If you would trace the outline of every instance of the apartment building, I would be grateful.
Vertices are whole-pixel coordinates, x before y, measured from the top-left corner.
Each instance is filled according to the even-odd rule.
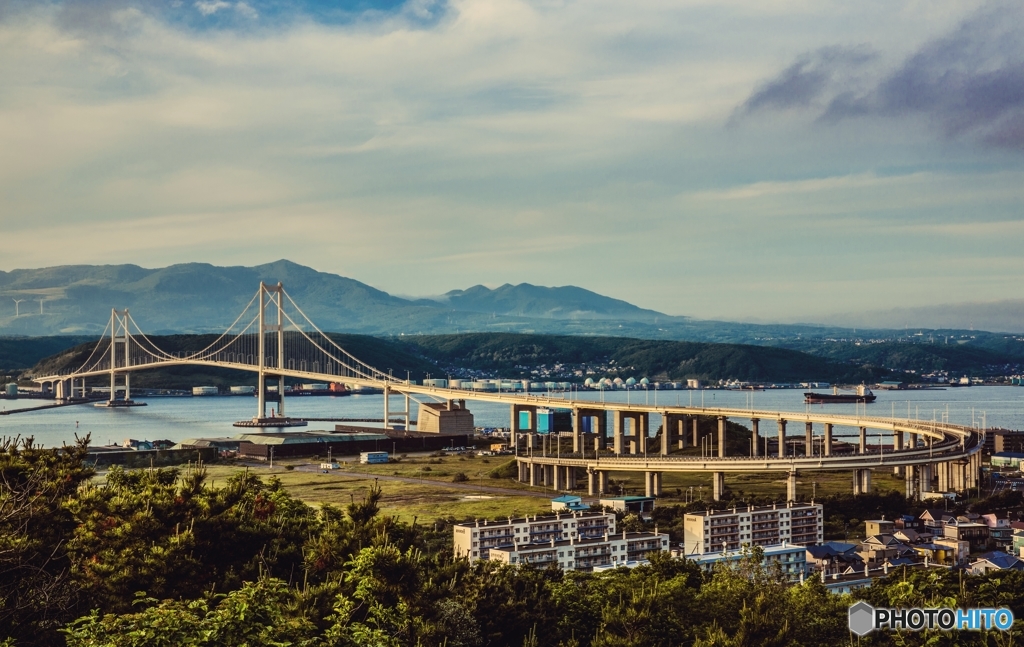
[[[776,504],[771,506],[736,508],[687,514],[684,518],[684,549],[687,556],[738,550],[744,545],[767,547],[785,544],[803,546],[819,544],[823,541],[823,512],[821,504],[807,504],[791,502],[783,506]]]
[[[602,566],[625,566],[628,561],[634,563],[647,559],[652,552],[669,551],[669,535],[645,532],[629,533],[624,531],[620,534],[608,534],[598,538],[578,538],[573,536],[560,540],[553,539],[545,543],[519,544],[490,549],[488,558],[492,561],[513,565],[556,566],[563,570],[589,571]]]
[[[613,512],[568,511],[542,517],[537,515],[498,521],[480,521],[455,525],[453,531],[455,557],[465,557],[472,561],[491,559],[490,550],[498,548],[512,548],[561,542],[603,539],[607,535],[616,535],[616,518]]]
[[[784,541],[780,544],[763,548],[762,566],[767,569],[778,568],[782,575],[792,582],[801,582],[810,571],[807,560],[806,546],[800,545],[792,545]],[[695,563],[706,571],[712,571],[717,563],[731,563],[739,562],[745,556],[743,551],[719,552],[695,554],[686,554],[685,558]],[[685,557],[677,552],[673,551],[675,557]]]

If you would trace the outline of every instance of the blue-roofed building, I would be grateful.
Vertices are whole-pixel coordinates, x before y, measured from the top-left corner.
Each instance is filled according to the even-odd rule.
[[[994,551],[977,556],[976,560],[971,563],[970,568],[972,574],[977,575],[982,575],[994,570],[1011,570],[1024,571],[1024,561],[1014,556],[1004,552],[998,551]]]
[[[589,506],[582,503],[582,497],[573,495],[564,495],[551,499],[551,509],[556,512],[561,511],[582,511],[589,510]]]
[[[808,571],[825,571],[826,573],[843,572],[850,567],[863,568],[863,559],[857,552],[858,546],[854,544],[832,541],[819,545],[810,545],[805,547]]]

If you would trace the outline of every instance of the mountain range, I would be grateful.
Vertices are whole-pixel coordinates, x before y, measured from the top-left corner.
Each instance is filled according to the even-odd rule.
[[[531,333],[633,337],[637,338],[774,345],[779,340],[850,338],[853,332],[839,325],[760,324],[714,321],[667,315],[574,286],[552,287],[507,284],[493,289],[479,285],[430,298],[401,298],[347,277],[318,271],[287,260],[249,267],[223,267],[202,263],[179,264],[153,270],[133,265],[78,265],[0,272],[0,336],[87,335],[100,333],[109,319],[111,308],[128,308],[147,334],[223,332],[251,299],[259,282],[282,282],[290,295],[322,330],[386,336],[474,332]],[[894,338],[904,335],[905,330],[878,331],[876,336]],[[955,336],[965,331],[951,330],[943,333]]]
[[[380,335],[451,333],[471,331],[530,332],[581,334],[616,333],[634,336],[673,337],[677,331],[659,331],[657,327],[686,325],[691,319],[672,317],[577,287],[543,287],[526,284],[502,286],[494,290],[479,285],[433,298],[399,298],[350,278],[322,272],[286,260],[250,267],[222,267],[200,263],[179,264],[151,270],[134,265],[68,266],[0,272],[0,335],[90,334],[100,332],[110,317],[110,308],[127,308],[148,333],[202,333],[223,331],[251,298],[259,282],[282,282],[290,295],[320,328],[332,331]]]

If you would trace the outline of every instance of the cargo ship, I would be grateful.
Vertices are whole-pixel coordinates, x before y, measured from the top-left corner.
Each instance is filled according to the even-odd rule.
[[[856,388],[856,393],[839,393],[839,389],[833,386],[833,394],[824,393],[804,392],[805,403],[868,403],[876,401],[876,396],[865,385],[861,385]]]

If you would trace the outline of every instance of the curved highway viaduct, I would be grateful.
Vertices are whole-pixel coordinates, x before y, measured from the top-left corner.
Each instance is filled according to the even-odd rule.
[[[644,472],[647,496],[660,495],[663,472],[711,472],[713,499],[722,497],[726,472],[781,472],[788,476],[787,499],[795,500],[798,474],[816,471],[851,471],[854,494],[871,492],[871,470],[887,469],[905,477],[907,497],[920,497],[930,491],[961,491],[977,485],[983,433],[975,428],[905,419],[833,414],[635,405],[555,401],[550,405],[573,409],[572,452],[564,451],[548,438],[533,433],[536,405],[512,405],[512,422],[520,481],[536,485],[545,485],[557,490],[575,488],[578,477],[586,477],[590,496],[608,492],[608,479],[611,472]],[[735,453],[736,442],[730,442],[729,420],[749,421],[748,451]],[[651,413],[659,414],[663,423],[654,438],[649,434]],[[837,442],[836,427],[848,429],[844,436],[856,438],[855,442]],[[584,418],[595,420],[590,426],[594,433],[582,433]],[[680,452],[688,447],[702,447],[700,456]],[[530,430],[521,429],[520,417],[530,418]],[[707,434],[709,420],[714,430]],[[869,448],[868,440],[877,441]]]

